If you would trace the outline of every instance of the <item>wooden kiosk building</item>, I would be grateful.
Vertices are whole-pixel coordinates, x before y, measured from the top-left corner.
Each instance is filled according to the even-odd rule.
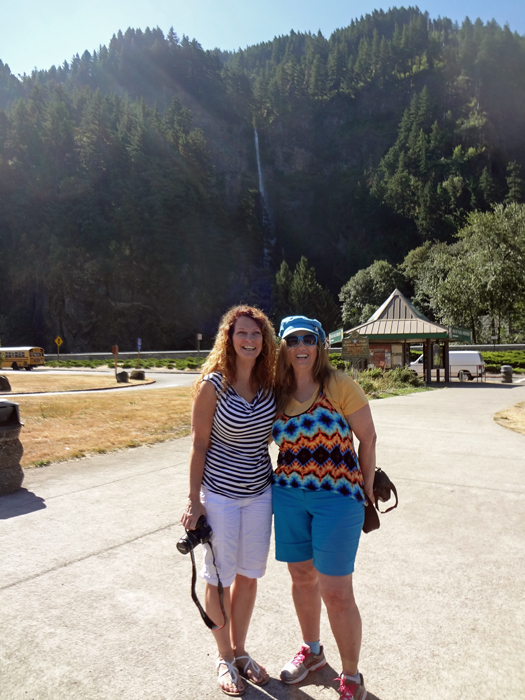
[[[344,333],[343,340],[351,335],[367,336],[369,344],[368,367],[380,367],[386,369],[408,366],[410,362],[410,346],[416,344],[423,345],[424,365],[424,377],[426,382],[430,384],[432,369],[438,369],[437,378],[439,382],[439,370],[443,368],[445,381],[449,382],[449,347],[450,337],[449,328],[433,323],[410,303],[399,290],[395,289],[390,296],[366,322]]]

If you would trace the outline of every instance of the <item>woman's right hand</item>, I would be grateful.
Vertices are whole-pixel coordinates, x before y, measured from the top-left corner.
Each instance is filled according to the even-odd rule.
[[[181,518],[181,524],[188,530],[194,530],[201,515],[206,515],[206,511],[204,505],[201,503],[200,498],[190,498],[189,497]]]

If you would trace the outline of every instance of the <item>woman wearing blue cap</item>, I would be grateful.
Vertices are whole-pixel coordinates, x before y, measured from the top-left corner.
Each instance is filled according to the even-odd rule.
[[[303,646],[281,672],[281,680],[289,684],[300,682],[311,672],[324,667],[326,661],[320,641],[321,600],[325,602],[330,623],[342,660],[339,692],[344,700],[365,700],[367,693],[358,666],[361,638],[361,618],[353,595],[352,575],[363,522],[366,497],[373,498],[376,434],[368,402],[361,388],[349,377],[331,368],[325,346],[326,335],[319,321],[301,316],[283,318],[279,332],[282,342],[278,357],[276,378],[277,414],[272,433],[279,450],[277,468],[273,476],[273,500],[277,560],[287,562],[292,580],[292,594],[303,637]],[[354,450],[353,434],[359,439],[358,456]]]

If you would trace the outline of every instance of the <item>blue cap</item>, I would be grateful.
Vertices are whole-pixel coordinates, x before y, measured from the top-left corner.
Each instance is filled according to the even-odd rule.
[[[311,319],[304,316],[291,316],[283,319],[280,325],[279,336],[283,339],[290,335],[299,331],[306,331],[315,334],[324,343],[326,339],[326,335],[320,323],[317,319]]]

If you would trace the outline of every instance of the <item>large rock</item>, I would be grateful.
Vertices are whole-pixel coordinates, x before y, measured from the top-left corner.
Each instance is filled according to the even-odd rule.
[[[5,495],[18,490],[21,486],[24,478],[24,474],[20,463],[23,453],[23,447],[19,438],[22,426],[19,419],[18,404],[8,401],[0,401],[0,495]]]
[[[122,371],[118,373],[117,373],[116,377],[117,383],[129,383],[129,376],[127,372],[126,371]]]
[[[131,373],[130,378],[133,380],[141,380],[141,381],[145,380],[145,371],[143,370],[133,370]]]
[[[22,485],[24,477],[24,473],[22,468],[19,464],[10,468],[0,468],[0,496],[12,493],[20,489]]]
[[[8,379],[5,375],[0,375],[0,392],[9,392],[11,391],[11,387],[10,383]]]

